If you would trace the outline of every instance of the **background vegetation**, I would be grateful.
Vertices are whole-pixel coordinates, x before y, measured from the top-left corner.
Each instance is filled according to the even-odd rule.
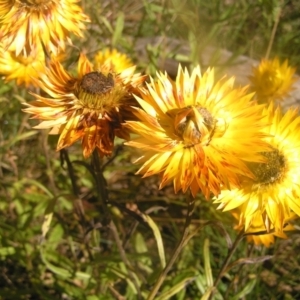
[[[94,180],[89,171],[89,160],[83,161],[80,144],[73,145],[67,152],[59,153],[55,152],[57,137],[49,137],[45,131],[36,131],[31,128],[35,123],[25,114],[21,112],[22,102],[32,100],[28,91],[10,83],[0,81],[0,299],[146,299],[164,264],[164,256],[169,259],[182,233],[187,209],[184,195],[174,195],[172,185],[158,191],[158,178],[142,179],[134,174],[138,167],[132,163],[137,156],[136,151],[125,147],[118,140],[117,155],[107,162],[105,174],[112,202],[110,208],[115,224],[114,229],[103,226],[105,218],[97,201]],[[70,47],[65,64],[71,68],[81,50],[91,56],[105,47],[114,47],[129,55],[141,71],[153,74],[169,59],[174,63],[180,62],[189,66],[202,61],[204,53],[210,48],[210,65],[218,65],[219,51],[223,48],[232,51],[232,56],[224,65],[233,64],[236,55],[243,54],[259,60],[266,53],[279,12],[280,18],[270,55],[289,59],[291,64],[300,68],[300,2],[296,0],[287,1],[271,0],[185,0],[138,1],[134,0],[86,0],[81,2],[85,12],[92,20],[82,40],[73,39],[75,47]],[[298,230],[290,233],[288,240],[277,240],[271,248],[255,247],[242,240],[231,262],[238,260],[220,282],[214,299],[300,299],[300,235]],[[181,254],[166,278],[156,299],[200,299],[209,288],[220,270],[228,251],[228,246],[238,233],[233,229],[234,221],[229,214],[216,211],[215,206],[198,196],[190,229],[198,229]],[[171,40],[183,47],[188,47],[189,52],[169,51],[166,42]],[[274,257],[262,263],[252,263],[267,254]],[[141,213],[149,214],[153,221],[146,220]],[[46,239],[41,235],[50,226]],[[44,217],[53,218],[50,225]],[[161,42],[153,44],[153,38]]]

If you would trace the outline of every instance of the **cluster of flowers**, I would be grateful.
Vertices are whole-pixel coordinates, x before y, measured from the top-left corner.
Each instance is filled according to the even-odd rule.
[[[156,79],[151,78],[145,83],[146,76],[135,73],[135,67],[127,57],[115,50],[99,52],[92,63],[82,54],[79,59],[77,76],[72,75],[66,71],[57,57],[65,50],[65,41],[71,42],[67,34],[71,32],[79,36],[84,28],[83,22],[89,20],[77,5],[75,0],[13,0],[0,0],[0,74],[4,75],[6,80],[16,79],[18,84],[34,85],[43,90],[49,97],[32,93],[36,99],[23,110],[42,122],[36,128],[51,128],[50,134],[59,134],[57,150],[68,147],[78,140],[82,141],[83,155],[88,158],[95,149],[102,156],[110,156],[113,150],[115,136],[125,139],[127,145],[141,149],[142,155],[138,161],[143,164],[137,173],[146,177],[155,174],[161,174],[160,188],[172,182],[176,193],[190,191],[194,197],[200,192],[207,198],[219,204],[218,208],[232,213],[238,221],[237,229],[245,231],[256,244],[262,243],[267,246],[274,241],[274,236],[286,237],[284,231],[294,228],[288,222],[300,213],[300,189],[298,178],[300,167],[300,118],[296,109],[290,109],[283,114],[280,107],[273,104],[274,100],[282,100],[293,84],[295,70],[285,62],[281,64],[278,59],[262,61],[260,65],[253,69],[253,75],[250,79],[251,87],[234,87],[234,77],[215,80],[214,69],[209,69],[202,74],[199,66],[189,72],[179,66],[176,80],[171,80],[166,73],[158,72]],[[51,53],[51,60],[46,67],[45,53]],[[136,133],[135,138],[130,138],[130,133]]]

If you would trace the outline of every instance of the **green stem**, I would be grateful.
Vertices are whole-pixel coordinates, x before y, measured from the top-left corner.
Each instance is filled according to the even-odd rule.
[[[134,276],[134,272],[132,272],[133,268],[130,263],[126,255],[126,253],[122,245],[122,242],[118,234],[118,231],[116,226],[112,219],[109,225],[109,226],[113,234],[118,249],[122,260],[126,266],[127,268],[128,275],[136,289],[138,298],[136,299],[141,299],[141,293],[140,289],[139,284],[136,277]]]
[[[97,193],[97,197],[98,201],[101,206],[104,216],[103,220],[104,220],[102,225],[105,226],[109,224],[110,220],[110,215],[109,211],[107,207],[108,200],[108,196],[105,178],[104,178],[102,170],[102,162],[97,150],[94,150],[94,151],[92,155],[92,165],[95,177],[96,183]]]
[[[61,164],[63,168],[65,162],[66,162],[67,168],[73,191],[73,193],[76,197],[76,198],[74,202],[74,207],[76,212],[84,225],[86,222],[85,214],[84,209],[82,204],[82,200],[80,195],[80,191],[77,184],[76,179],[76,173],[73,167],[73,165],[69,157],[68,152],[66,149],[62,149],[61,151],[60,149],[60,154]]]
[[[110,215],[109,209],[107,208],[107,204],[109,201],[106,183],[105,179],[103,175],[103,171],[102,162],[97,150],[94,150],[92,157],[92,165],[95,177],[96,183],[97,193],[97,197],[102,209],[104,216],[102,224],[104,226],[108,226],[111,230],[113,234],[118,249],[121,257],[125,265],[127,266],[128,274],[132,281],[137,291],[139,300],[141,298],[139,286],[137,281],[132,271],[131,272],[132,267],[130,263],[122,246],[122,243],[119,237],[116,225],[111,218]]]
[[[230,299],[229,298],[229,293],[232,289],[233,285],[238,281],[239,278],[243,279],[241,281],[241,286],[244,286],[245,284],[245,280],[249,279],[248,278],[247,276],[241,276],[241,274],[243,271],[244,266],[245,265],[241,264],[238,269],[235,276],[234,280],[231,281],[229,287],[228,287],[224,296],[224,300]],[[248,247],[246,257],[251,257],[252,251],[253,253],[254,245],[253,243],[250,247],[250,250]]]
[[[194,210],[194,207],[195,201],[190,194],[187,199],[188,201],[188,210],[185,222],[184,229],[183,233],[180,240],[177,245],[173,254],[168,262],[166,266],[162,271],[159,277],[149,295],[147,299],[148,300],[153,300],[155,297],[160,288],[164,281],[168,273],[172,267],[183,248],[186,244],[186,241],[188,238],[190,230],[189,231],[189,226],[191,222],[192,218],[192,214]]]
[[[242,230],[237,236],[234,242],[234,243],[228,253],[218,274],[218,275],[214,283],[214,287],[216,288],[224,274],[228,266],[230,261],[238,246],[240,241],[242,240],[244,236],[244,232]],[[211,299],[213,295],[213,293],[212,292],[209,299]]]

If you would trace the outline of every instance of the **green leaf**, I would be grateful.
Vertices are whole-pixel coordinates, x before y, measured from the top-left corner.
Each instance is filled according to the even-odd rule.
[[[113,29],[108,19],[102,16],[100,16],[100,19],[104,24],[107,28],[110,33],[113,34]]]
[[[209,239],[205,239],[204,244],[203,250],[204,262],[204,267],[207,284],[208,287],[213,287],[213,280],[212,271],[210,263],[210,258],[209,243]]]
[[[43,251],[40,251],[42,260],[49,270],[58,275],[64,278],[70,278],[72,277],[72,273],[68,270],[64,268],[58,267],[49,262],[45,257]]]
[[[201,300],[208,300],[210,297],[212,293],[215,289],[214,287],[211,287],[207,289],[205,293],[201,298]]]
[[[16,136],[11,139],[10,140],[7,145],[8,147],[12,147],[11,146],[19,141],[26,139],[32,136],[37,134],[38,131],[34,130],[30,130],[32,131],[28,131],[21,134],[16,135]]]
[[[165,268],[166,264],[164,248],[162,237],[160,231],[158,227],[148,214],[147,215],[143,214],[143,216],[144,220],[148,223],[153,232],[157,245],[158,250],[158,254],[159,256],[162,269]]]
[[[116,21],[116,25],[115,29],[113,33],[112,42],[113,47],[117,47],[116,46],[121,38],[124,27],[124,13],[122,12],[118,12],[117,20]]]
[[[139,268],[140,268],[149,274],[153,271],[151,267],[149,266],[152,266],[152,262],[150,256],[149,258],[147,246],[143,236],[141,233],[137,232],[136,236],[135,237],[135,248],[138,254],[142,254],[140,255],[138,255],[137,258]]]
[[[242,291],[241,291],[235,295],[234,296],[232,299],[233,300],[237,300],[245,298],[245,296],[252,292],[252,291],[255,286],[257,281],[255,277],[254,279],[248,281],[248,282],[245,287],[244,287]]]
[[[5,85],[0,86],[0,95],[4,94],[8,92],[12,89],[12,86],[7,84],[3,84]],[[0,98],[0,102],[1,102],[3,98]]]
[[[30,185],[30,184],[35,186],[41,189],[46,194],[51,198],[55,197],[54,196],[53,193],[42,184],[39,182],[35,180],[26,178],[24,178],[15,183],[16,188],[19,190],[23,190],[23,187],[26,185]]]
[[[178,293],[185,288],[189,284],[193,281],[194,281],[196,277],[194,276],[192,277],[188,277],[184,279],[180,282],[169,289],[165,292],[164,292],[159,296],[155,298],[158,300],[164,300],[169,299],[174,295]]]
[[[86,299],[89,300],[99,300],[100,298],[98,296],[94,295],[89,295],[89,297],[88,295]]]
[[[53,215],[55,205],[57,201],[57,198],[52,198],[54,199],[50,200],[48,205],[45,211],[45,213],[42,226],[42,237],[43,239],[47,236],[46,235],[49,230]]]
[[[6,256],[15,254],[16,251],[14,247],[4,247],[0,248],[0,257],[6,257]]]

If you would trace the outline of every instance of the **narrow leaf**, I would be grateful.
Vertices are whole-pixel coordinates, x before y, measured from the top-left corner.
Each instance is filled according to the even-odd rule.
[[[112,45],[115,47],[120,39],[121,38],[124,27],[124,14],[123,12],[119,12],[117,17],[115,30],[114,31],[112,39]]]
[[[209,243],[209,239],[205,239],[204,244],[203,250],[204,262],[204,267],[207,284],[208,287],[213,287],[213,280],[212,271],[210,263],[210,258]]]
[[[256,284],[256,277],[255,279],[249,280],[247,284],[243,289],[243,290],[236,294],[232,299],[233,300],[237,300],[245,298],[245,296],[251,293]]]
[[[238,265],[243,264],[252,264],[261,263],[267,260],[269,260],[273,258],[275,256],[269,255],[265,255],[267,256],[262,256],[250,258],[242,258],[235,261],[229,265],[226,269],[224,273],[228,272],[229,270]]]
[[[212,293],[215,289],[214,287],[210,287],[210,289],[209,287],[203,296],[202,296],[200,300],[208,300],[210,297]]]
[[[42,228],[42,239],[45,239],[46,235],[49,230],[53,215],[54,209],[57,199],[58,198],[52,198],[54,199],[50,200],[48,205],[46,208],[43,221]]]
[[[159,297],[156,297],[157,300],[165,300],[169,299],[174,295],[175,295],[185,288],[185,287],[193,281],[195,280],[195,277],[188,277],[182,280],[182,281],[175,285],[171,288],[167,290],[168,291],[162,293]]]
[[[158,252],[162,269],[165,268],[166,264],[164,248],[162,237],[160,231],[158,227],[148,214],[147,215],[143,214],[143,216],[144,220],[148,223],[153,232],[157,244],[158,250]]]

